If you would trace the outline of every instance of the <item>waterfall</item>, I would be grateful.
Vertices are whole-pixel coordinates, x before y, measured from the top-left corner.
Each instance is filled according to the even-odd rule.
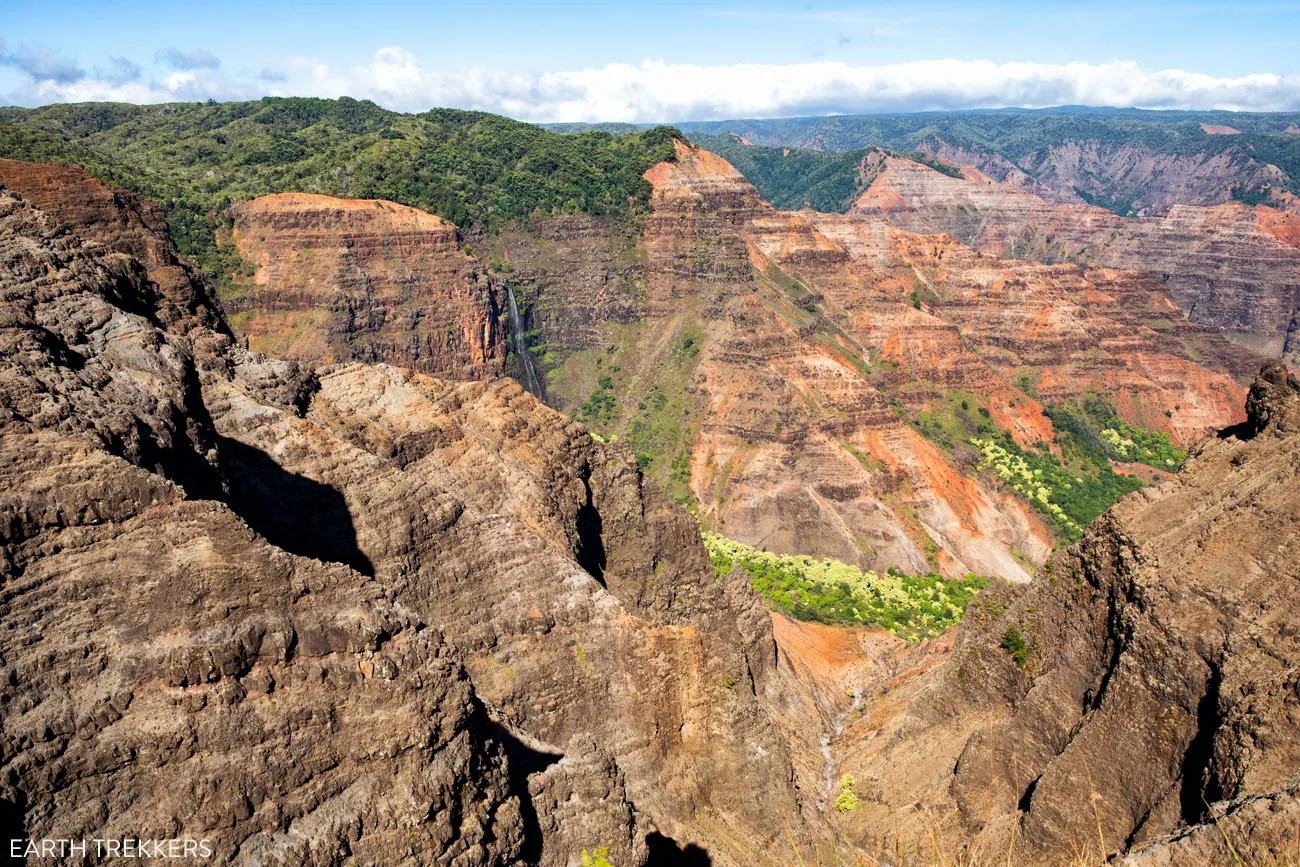
[[[522,384],[528,391],[539,399],[543,399],[543,388],[536,368],[535,361],[528,347],[523,325],[512,288],[506,284],[514,350],[522,371]]]

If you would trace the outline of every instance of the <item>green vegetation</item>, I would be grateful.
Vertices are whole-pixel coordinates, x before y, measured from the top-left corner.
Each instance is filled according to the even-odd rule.
[[[927,438],[951,453],[956,451],[959,445],[967,442],[973,437],[998,436],[1002,431],[992,422],[988,408],[982,405],[984,399],[972,392],[950,391],[941,394],[931,401],[931,408],[917,413],[912,422],[914,427]]]
[[[230,228],[224,213],[230,202],[275,192],[296,191],[392,200],[434,212],[458,224],[491,230],[505,222],[541,213],[580,211],[597,215],[631,215],[648,205],[650,186],[641,176],[648,167],[672,157],[675,129],[660,127],[617,137],[601,131],[567,136],[487,113],[439,109],[415,115],[396,114],[367,101],[269,97],[255,102],[151,105],[83,104],[0,110],[0,155],[21,159],[76,162],[92,173],[149,195],[160,203],[180,247],[223,285],[228,265],[217,240]]]
[[[1046,412],[1060,435],[1063,450],[1095,463],[1110,459],[1121,462],[1134,462],[1171,472],[1179,468],[1186,456],[1186,451],[1175,446],[1167,434],[1146,431],[1123,422],[1114,407],[1103,398],[1089,397],[1080,405],[1047,407]]]
[[[738,565],[750,575],[755,589],[777,609],[797,619],[836,624],[881,626],[911,641],[937,635],[960,620],[971,599],[987,584],[987,579],[970,574],[961,580],[946,580],[936,574],[908,576],[891,569],[882,575],[827,558],[773,554],[707,531],[702,533],[716,576],[725,575]]]
[[[1081,537],[1084,528],[1123,495],[1144,486],[1137,477],[1116,473],[1109,460],[1142,462],[1171,472],[1177,469],[1186,453],[1173,446],[1167,435],[1147,432],[1121,422],[1111,404],[1093,397],[1080,406],[1048,408],[1047,412],[1056,430],[1059,458],[1044,445],[1031,449],[1022,448],[1011,435],[999,428],[977,394],[954,391],[936,395],[930,402],[931,408],[915,415],[911,422],[916,430],[954,456],[961,463],[993,474],[1051,520],[1063,539],[1074,541]]]
[[[1028,646],[1019,628],[1011,625],[1004,633],[1000,642],[1000,646],[1012,659],[1017,666],[1023,669],[1028,657]]]
[[[692,451],[697,429],[692,417],[691,397],[686,389],[697,362],[705,334],[697,326],[689,324],[679,332],[672,344],[664,364],[657,371],[656,380],[635,407],[635,413],[628,419],[623,432],[624,439],[634,451],[643,470],[660,481],[668,495],[676,501],[693,506],[695,501],[690,488]]]
[[[1046,449],[1030,451],[1022,449],[1008,434],[999,437],[973,438],[969,442],[980,451],[979,467],[992,472],[1040,511],[1052,519],[1062,536],[1071,541],[1081,538],[1084,527],[1122,496],[1143,486],[1139,479],[1114,473],[1108,462],[1084,462],[1069,469]]]
[[[573,415],[577,420],[600,425],[609,425],[617,411],[617,400],[614,390],[614,383],[611,375],[606,375],[599,379],[597,387]]]
[[[841,790],[835,801],[835,807],[841,813],[852,812],[858,805],[858,798],[854,792],[855,780],[851,775],[845,774],[841,780]]]
[[[862,190],[857,171],[866,150],[832,152],[794,148],[768,147],[744,145],[729,135],[698,135],[693,137],[695,143],[725,158],[756,186],[767,200],[777,208],[788,210],[810,208],[825,212],[842,212]]]

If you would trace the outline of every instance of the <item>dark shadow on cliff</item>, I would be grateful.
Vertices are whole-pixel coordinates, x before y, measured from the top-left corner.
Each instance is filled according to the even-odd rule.
[[[4,847],[4,852],[8,858],[10,850],[10,840],[25,840],[27,836],[25,825],[25,797],[23,792],[19,791],[16,795],[16,801],[0,797],[0,842]]]
[[[604,571],[607,561],[607,556],[603,540],[603,519],[593,503],[593,495],[589,483],[585,483],[587,487],[587,502],[576,512],[575,523],[577,542],[575,549],[575,558],[580,566],[605,587]]]
[[[256,531],[273,544],[291,553],[319,560],[343,563],[372,578],[375,570],[370,560],[359,548],[352,517],[342,494],[333,487],[287,471],[264,452],[235,440],[221,437],[217,443],[222,473],[228,484],[227,503]]]
[[[711,867],[712,861],[706,850],[696,844],[689,844],[684,848],[675,840],[659,832],[653,832],[646,837],[649,856],[646,863],[648,867]]]
[[[505,725],[487,717],[488,736],[503,746],[507,761],[510,791],[518,800],[520,807],[520,815],[524,834],[518,857],[525,863],[534,864],[540,860],[543,850],[543,836],[538,816],[529,791],[528,780],[530,775],[544,771],[562,758],[562,754],[540,751],[529,746],[512,733]]]
[[[1222,675],[1216,666],[1206,684],[1206,691],[1199,701],[1197,711],[1197,731],[1187,748],[1183,757],[1180,803],[1183,822],[1192,825],[1205,821],[1209,804],[1225,797],[1212,770],[1214,741],[1222,721],[1219,716],[1219,704]]]

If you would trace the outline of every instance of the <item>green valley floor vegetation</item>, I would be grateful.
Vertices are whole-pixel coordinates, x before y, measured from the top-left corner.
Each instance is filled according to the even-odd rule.
[[[754,587],[774,608],[797,619],[830,624],[882,627],[906,639],[915,640],[936,636],[959,621],[971,600],[987,584],[989,579],[970,574],[959,580],[947,580],[936,574],[909,576],[890,568],[883,575],[828,558],[821,559],[800,555],[781,555],[768,552],[705,530],[702,534],[716,575],[721,577],[738,565],[750,575]]]

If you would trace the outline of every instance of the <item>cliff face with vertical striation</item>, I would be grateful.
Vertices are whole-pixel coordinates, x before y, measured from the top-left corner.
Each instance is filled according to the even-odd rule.
[[[1219,328],[1246,345],[1271,356],[1295,352],[1295,318],[1300,305],[1300,248],[1296,241],[1300,217],[1262,206],[1228,203],[1213,207],[1174,205],[1161,217],[1127,219],[1095,206],[1051,203],[1010,183],[998,183],[972,169],[964,179],[952,178],[923,165],[876,151],[864,160],[864,181],[869,185],[850,210],[851,215],[878,217],[911,232],[943,232],[981,252],[1054,262],[1068,262],[1147,271],[1164,277],[1168,293],[1191,322]]]
[[[165,328],[150,270],[133,258],[78,236],[17,196],[0,191],[0,430],[3,548],[0,817],[12,837],[206,839],[222,861],[268,863],[568,864],[601,846],[620,864],[641,864],[657,850],[706,845],[718,864],[741,863],[785,821],[808,833],[787,750],[771,718],[775,649],[765,606],[742,581],[715,580],[693,520],[645,482],[628,450],[599,444],[580,426],[541,405],[513,382],[455,383],[383,365],[341,365],[312,372],[246,350],[203,325],[179,334]]]
[[[222,331],[226,330],[210,292],[195,268],[181,257],[168,231],[161,209],[151,200],[89,177],[76,168],[54,164],[38,164],[0,158],[0,185],[21,195],[56,221],[89,240],[96,241],[119,253],[132,257],[146,268],[160,318],[164,325],[181,332],[196,324]]]
[[[1243,153],[1225,150],[1179,153],[1164,151],[1133,141],[1110,145],[1088,139],[1062,142],[1033,151],[1014,162],[997,153],[955,144],[937,135],[918,145],[918,149],[966,166],[972,166],[997,181],[1005,181],[1048,200],[1061,203],[1114,202],[1123,212],[1143,216],[1157,216],[1180,204],[1210,207],[1232,201],[1232,188],[1267,190],[1271,206],[1297,213],[1295,197],[1288,191],[1290,178],[1279,168]],[[1224,130],[1233,129],[1219,125],[1202,125]]]
[[[271,864],[570,864],[603,849],[613,864],[784,864],[816,844],[922,862],[989,851],[1025,866],[1115,855],[1136,867],[1227,860],[1225,839],[1254,859],[1294,849],[1300,707],[1294,610],[1300,599],[1300,385],[1279,363],[1266,366],[1247,394],[1196,361],[1230,357],[1220,338],[1191,324],[1157,325],[1169,302],[1157,282],[1134,272],[1004,261],[876,220],[774,211],[721,159],[685,146],[650,173],[655,203],[635,250],[610,242],[608,258],[562,282],[569,251],[599,247],[588,222],[502,244],[515,280],[533,279],[531,305],[557,322],[586,309],[585,331],[558,372],[588,364],[609,378],[625,442],[606,444],[507,380],[458,382],[392,366],[341,361],[314,370],[240,346],[183,260],[136,258],[130,245],[166,252],[169,240],[133,218],[151,206],[68,173],[27,174],[31,198],[0,189],[0,819],[10,838],[206,839],[220,862]],[[646,477],[645,442],[677,448],[666,481],[686,485],[707,519],[782,546],[852,546],[862,558],[1028,572],[1011,552],[1046,553],[1042,527],[1022,502],[908,422],[950,395],[968,394],[1021,443],[1045,442],[1054,431],[1018,374],[1035,370],[1039,392],[1072,397],[1104,386],[1131,419],[1152,403],[1181,439],[1209,426],[1229,393],[1245,402],[1240,423],[1195,446],[1182,474],[1122,500],[1025,587],[997,583],[978,600],[959,631],[922,644],[775,619],[741,570],[715,577],[694,520]],[[582,303],[583,282],[608,269],[611,312]],[[858,807],[842,814],[830,805],[839,773],[854,776]],[[586,399],[584,413],[600,421],[607,402]]]
[[[507,353],[508,325],[504,323],[505,294],[476,259],[465,252],[454,225],[432,214],[389,202],[294,193],[271,195],[232,206],[233,242],[241,257],[256,269],[241,292],[229,302],[233,322],[254,349],[315,364],[353,360],[382,361],[457,378],[480,378],[501,373]]]

